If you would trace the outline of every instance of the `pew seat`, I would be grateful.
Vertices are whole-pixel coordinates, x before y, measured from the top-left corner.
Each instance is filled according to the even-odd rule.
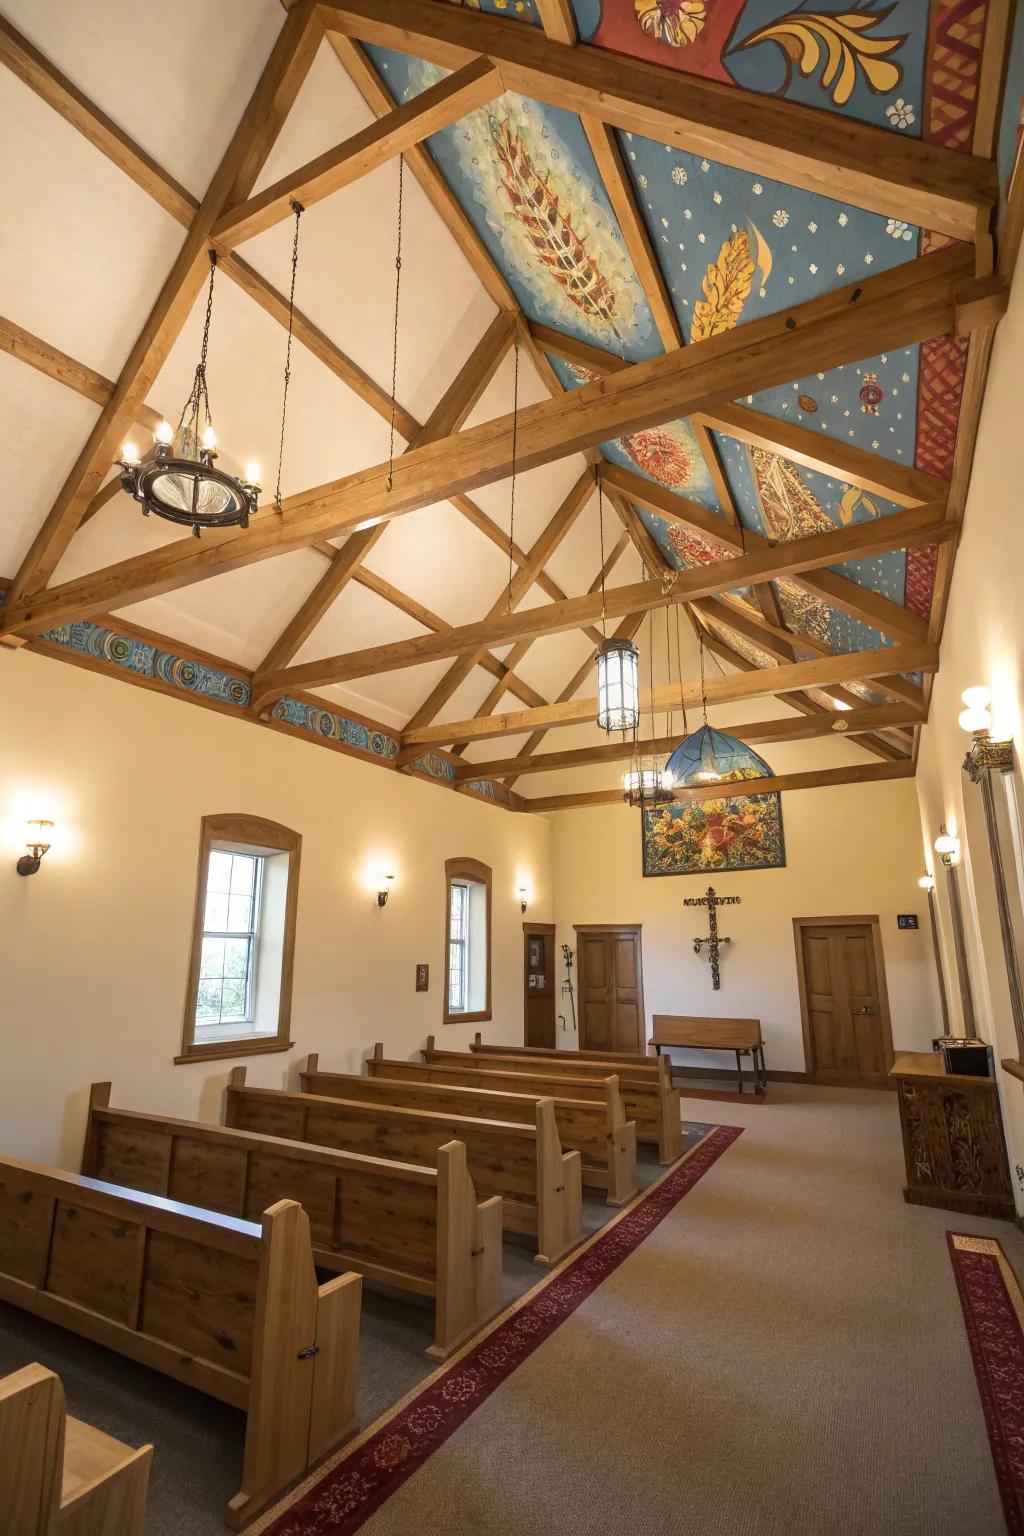
[[[0,1504],[6,1536],[142,1536],[153,1447],[149,1444],[136,1451],[87,1423],[67,1415],[62,1384],[54,1373],[35,1362],[0,1380]]]
[[[424,1167],[260,1134],[252,1131],[109,1107],[110,1083],[92,1085],[82,1172],[157,1194],[188,1200],[237,1217],[248,1218],[275,1198],[299,1200],[308,1215],[314,1261],[324,1269],[356,1271],[366,1278],[434,1301],[435,1337],[428,1354],[443,1360],[501,1309],[501,1199],[478,1200],[467,1170],[465,1146],[454,1142],[438,1147],[432,1166]]]
[[[533,1237],[537,1245],[536,1264],[554,1266],[583,1239],[580,1153],[562,1151],[552,1100],[543,1098],[534,1104],[534,1123],[526,1125],[429,1111],[245,1086],[245,1067],[231,1070],[226,1096],[225,1121],[230,1126],[279,1137],[432,1167],[439,1148],[453,1139],[465,1145],[469,1175],[480,1194],[501,1196],[501,1218],[505,1230]]]
[[[264,1212],[258,1224],[104,1181],[9,1158],[0,1158],[0,1299],[247,1412],[241,1490],[229,1503],[225,1518],[236,1530],[355,1430],[355,1385],[361,1278],[349,1273],[318,1287],[306,1214],[295,1201],[279,1201]]]

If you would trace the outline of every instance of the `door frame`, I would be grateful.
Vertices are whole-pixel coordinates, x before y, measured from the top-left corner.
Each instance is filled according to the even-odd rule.
[[[634,934],[637,940],[638,976],[638,997],[641,1038],[637,1048],[642,1052],[647,1046],[647,1032],[643,977],[642,923],[586,923],[573,925],[575,934]],[[582,975],[578,962],[579,956],[579,945],[577,941],[577,975],[578,1009],[577,1032],[581,1042],[583,1037],[584,1007]]]
[[[818,1082],[804,964],[803,932],[805,928],[829,926],[866,926],[870,929],[875,965],[883,1048],[887,1069],[891,1069],[894,1059],[891,1018],[879,914],[793,918],[795,948],[805,1061],[806,1081],[812,1085]],[[831,1083],[830,1086],[873,1086],[853,1081],[842,1084]]]

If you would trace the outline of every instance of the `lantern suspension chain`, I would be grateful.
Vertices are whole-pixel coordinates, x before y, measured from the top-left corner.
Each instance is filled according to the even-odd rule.
[[[288,398],[291,373],[291,361],[294,321],[294,314],[299,242],[299,223],[305,208],[296,199],[291,204],[295,217],[291,265],[291,276],[288,309],[287,337],[278,460],[274,504],[277,511],[282,512],[281,493],[281,484]]]
[[[212,426],[206,376],[206,369],[213,300],[214,283],[217,265],[217,251],[211,248],[209,252],[210,272],[200,358],[196,368],[191,392],[182,409],[177,431],[178,440],[182,443],[182,432],[187,418],[191,425],[191,434],[196,452],[203,445],[200,433],[200,410],[204,411],[206,427]]]
[[[601,601],[601,623],[603,639],[607,642],[605,567],[604,539],[603,465],[599,462],[595,467],[598,497],[599,534]]]
[[[389,494],[393,486],[394,449],[395,431],[400,291],[402,262],[402,225],[403,203],[404,155],[399,155],[397,221],[397,235],[395,265],[395,284],[392,373],[390,411],[388,472],[386,482],[386,489]]]
[[[520,338],[517,329],[514,340],[514,364],[511,463],[510,506],[509,558],[507,594],[507,613],[512,611],[512,589],[515,545],[514,536],[515,500],[517,464],[519,384]]]

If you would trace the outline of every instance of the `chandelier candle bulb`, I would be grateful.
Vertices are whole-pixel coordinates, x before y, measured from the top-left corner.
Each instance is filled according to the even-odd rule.
[[[203,449],[211,452],[215,452],[217,445],[217,440],[215,431],[212,424],[208,424],[204,430],[202,438],[202,443]]]
[[[256,460],[251,460],[247,462],[245,469],[246,482],[253,487],[258,487],[260,482],[260,476],[261,470],[260,465]]]
[[[123,444],[121,454],[123,463],[132,465],[136,465],[140,462],[139,451],[135,443],[128,441]]]

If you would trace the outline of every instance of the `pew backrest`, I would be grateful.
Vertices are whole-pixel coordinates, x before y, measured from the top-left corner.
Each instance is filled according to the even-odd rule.
[[[629,1065],[649,1066],[656,1065],[657,1058],[650,1052],[621,1052],[608,1050],[584,1049],[574,1050],[553,1047],[519,1046],[485,1043],[478,1031],[468,1049],[474,1054],[521,1058],[540,1061],[549,1059],[583,1063],[603,1063],[611,1070],[618,1071]],[[427,1042],[436,1041],[436,1037],[430,1035]]]
[[[279,1201],[264,1212],[259,1224],[107,1182],[8,1158],[0,1158],[0,1298],[248,1412],[242,1489],[229,1506],[228,1520],[236,1524],[248,1519],[330,1445],[336,1444],[354,1428],[353,1361],[357,1350],[360,1278],[346,1274],[318,1288],[306,1215],[296,1202]],[[316,1367],[316,1352],[321,1348],[325,1359],[350,1362],[347,1379]]]
[[[652,1043],[658,1046],[737,1050],[750,1050],[762,1045],[761,1022],[759,1018],[727,1018],[661,1015],[653,1016]]]
[[[623,1083],[653,1083],[671,1086],[671,1067],[667,1060],[656,1056],[644,1057],[636,1056],[619,1058],[617,1054],[583,1056],[578,1052],[538,1055],[516,1049],[460,1052],[437,1049],[433,1036],[428,1036],[427,1046],[420,1052],[424,1061],[458,1063],[484,1070],[505,1070],[539,1075],[544,1074],[554,1079],[566,1076],[577,1079],[600,1078],[615,1072]]]

